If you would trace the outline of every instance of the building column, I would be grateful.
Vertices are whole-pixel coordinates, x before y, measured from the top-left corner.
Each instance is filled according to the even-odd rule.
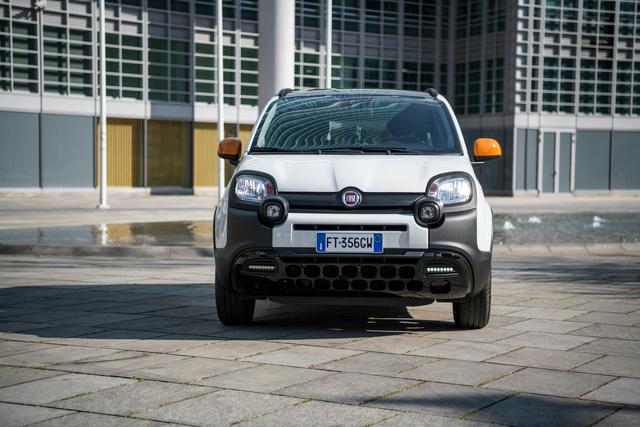
[[[260,110],[266,105],[270,98],[283,88],[293,88],[294,84],[295,21],[295,0],[260,0],[259,5],[259,74],[258,79],[259,85],[258,92]]]

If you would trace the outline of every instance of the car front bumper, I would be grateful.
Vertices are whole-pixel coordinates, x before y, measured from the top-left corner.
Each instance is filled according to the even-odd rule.
[[[227,244],[222,248],[215,248],[216,274],[220,284],[229,286],[238,293],[250,297],[275,299],[284,297],[364,299],[375,298],[383,299],[456,301],[479,292],[490,282],[491,268],[491,252],[479,251],[476,242],[476,227],[477,217],[475,209],[447,214],[440,227],[429,229],[429,247],[419,248],[386,248],[382,254],[319,254],[311,247],[274,247],[274,229],[259,222],[255,211],[229,207],[227,214]]]

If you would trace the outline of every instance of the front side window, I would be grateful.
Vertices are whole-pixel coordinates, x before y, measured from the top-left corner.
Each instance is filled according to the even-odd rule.
[[[336,152],[371,153],[442,154],[463,154],[450,114],[443,103],[426,97],[394,95],[348,95],[332,94],[312,96],[294,96],[282,98],[272,103],[258,126],[251,152],[330,153]]]

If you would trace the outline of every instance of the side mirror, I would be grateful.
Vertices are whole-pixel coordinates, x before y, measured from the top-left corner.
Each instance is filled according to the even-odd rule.
[[[242,149],[242,145],[240,139],[235,137],[229,137],[221,140],[219,144],[217,153],[219,157],[228,160],[233,164],[235,164],[239,161]]]
[[[498,142],[494,139],[488,138],[479,138],[474,142],[473,151],[473,155],[476,162],[481,162],[496,159],[502,156],[502,151],[500,146]]]

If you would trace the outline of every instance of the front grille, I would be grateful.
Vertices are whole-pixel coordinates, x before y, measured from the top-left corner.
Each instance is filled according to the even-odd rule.
[[[260,252],[241,257],[236,263],[237,279],[245,289],[258,294],[279,295],[364,294],[408,296],[447,294],[453,289],[466,289],[470,282],[471,276],[468,264],[461,256],[453,255],[448,257],[438,256],[399,256],[369,255],[361,256],[343,255],[335,256],[327,255],[297,254],[283,255]],[[267,272],[265,266],[275,266],[275,271]]]
[[[398,213],[403,212],[412,212],[415,201],[423,195],[423,193],[362,193],[362,201],[358,207],[354,208],[348,208],[341,202],[341,192],[307,192],[303,193],[293,192],[280,192],[279,195],[286,198],[289,203],[291,212],[341,212],[345,213],[354,212],[367,212],[365,211],[378,212],[382,211]]]
[[[295,289],[299,291],[315,290],[320,291],[344,291],[351,290],[356,291],[397,292],[420,292],[424,285],[420,276],[421,272],[417,265],[418,259],[407,260],[401,263],[391,265],[387,264],[382,265],[379,261],[368,263],[343,263],[339,261],[360,261],[360,259],[344,258],[321,260],[313,258],[302,260],[294,258],[283,258],[284,268],[283,272],[285,277],[278,279],[274,284],[280,290],[285,291]]]
[[[407,231],[407,225],[403,224],[379,225],[350,225],[328,224],[294,224],[294,230],[305,231],[400,231],[402,232]]]

